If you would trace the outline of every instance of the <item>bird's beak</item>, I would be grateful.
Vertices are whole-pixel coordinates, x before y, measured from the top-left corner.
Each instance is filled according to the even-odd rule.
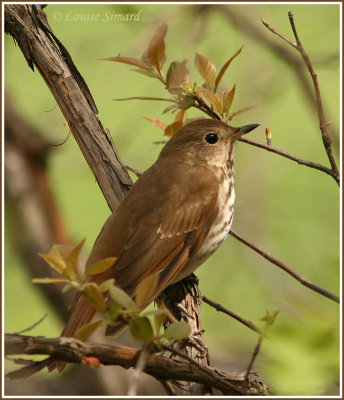
[[[250,124],[248,125],[242,126],[238,128],[233,128],[235,129],[233,133],[229,136],[230,141],[234,141],[238,139],[244,135],[245,134],[253,130],[259,126],[259,124]]]

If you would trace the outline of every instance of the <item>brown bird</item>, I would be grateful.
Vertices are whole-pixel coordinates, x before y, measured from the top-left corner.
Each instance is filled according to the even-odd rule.
[[[220,121],[205,119],[189,122],[173,136],[162,150],[158,159],[138,180],[106,222],[96,241],[86,264],[86,268],[107,257],[118,257],[114,266],[105,272],[92,277],[92,281],[99,283],[111,278],[115,278],[115,283],[134,298],[138,283],[151,274],[158,273],[158,279],[152,295],[146,305],[150,303],[168,286],[177,282],[190,274],[198,267],[216,250],[226,237],[232,224],[235,198],[233,164],[234,142],[244,134],[256,128],[258,123],[234,128]],[[76,303],[74,310],[61,336],[73,337],[78,329],[89,322],[95,314],[95,309],[82,295]],[[61,371],[66,364],[58,363],[57,368]]]

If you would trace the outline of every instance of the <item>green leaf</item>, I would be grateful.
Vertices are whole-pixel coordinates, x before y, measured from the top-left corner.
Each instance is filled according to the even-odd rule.
[[[114,285],[115,281],[114,278],[112,278],[105,281],[98,285],[99,290],[102,292],[107,292],[110,288],[110,287]]]
[[[132,318],[129,323],[129,328],[132,335],[137,341],[147,341],[151,340],[154,336],[152,325],[147,317],[138,317],[136,318]]]
[[[83,285],[82,291],[84,295],[91,304],[98,310],[103,313],[106,311],[106,303],[104,298],[97,284],[91,282]]]
[[[84,238],[82,241],[73,248],[71,250],[67,257],[66,261],[68,270],[71,274],[71,276],[77,276],[78,270],[78,261],[81,250],[85,242]]]
[[[107,310],[112,320],[116,320],[118,316],[118,310],[122,307],[118,303],[110,299],[108,302]]]
[[[160,330],[164,323],[166,319],[166,315],[165,311],[161,310],[155,310],[161,312],[157,313],[153,316],[154,320],[154,326],[156,334],[157,335],[159,335]]]
[[[164,39],[167,33],[168,27],[166,23],[163,23],[156,31],[150,41],[147,50],[147,57],[150,63],[155,66],[160,70],[165,60],[165,44]]]
[[[228,61],[224,64],[216,78],[215,83],[214,93],[216,93],[216,91],[221,80],[223,76],[230,64],[241,52],[243,48],[243,45]]]
[[[117,257],[108,257],[97,262],[91,266],[86,270],[84,275],[86,276],[91,275],[96,275],[102,273],[106,271],[111,267],[113,266],[117,259]]]
[[[113,286],[109,288],[109,293],[110,297],[122,307],[123,307],[130,310],[136,310],[137,308],[135,303],[129,295],[123,290],[116,286]]]
[[[66,264],[63,258],[59,255],[48,253],[47,254],[39,253],[39,256],[45,260],[50,266],[62,275],[68,277],[67,268]]]
[[[70,280],[69,279],[51,278],[35,278],[31,280],[33,283],[44,284],[52,284],[61,283],[65,283],[69,284],[70,282]]]
[[[140,281],[138,285],[137,286],[135,293],[135,301],[138,308],[144,308],[153,300],[154,300],[156,293],[156,286],[158,282],[159,276],[158,272],[155,274],[149,275],[149,276]]]
[[[195,66],[205,81],[209,90],[211,90],[212,87],[215,81],[216,75],[216,68],[213,62],[207,58],[197,53],[196,52],[195,59]]]
[[[98,321],[93,322],[85,325],[76,331],[75,337],[80,340],[84,340],[88,338],[97,328],[101,326],[103,322],[102,320],[98,320]]]
[[[174,340],[185,339],[189,337],[191,329],[188,323],[184,321],[181,321],[174,323],[167,328],[165,332],[165,336],[170,340]]]

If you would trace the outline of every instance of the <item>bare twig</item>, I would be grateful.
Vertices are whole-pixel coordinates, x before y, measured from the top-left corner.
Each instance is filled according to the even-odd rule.
[[[260,335],[257,344],[254,349],[253,353],[246,371],[245,378],[246,382],[248,380],[254,363],[259,353],[263,339],[263,335]]]
[[[327,290],[313,283],[300,275],[288,266],[269,254],[246,239],[231,229],[230,233],[231,235],[261,255],[266,259],[286,272],[298,281],[303,285],[320,294],[338,303],[340,302],[339,297],[335,295]]]
[[[305,160],[294,155],[286,152],[282,150],[271,145],[266,145],[249,139],[243,138],[238,139],[242,142],[252,145],[256,147],[262,148],[268,151],[272,152],[281,156],[289,159],[298,163],[298,164],[307,166],[307,167],[319,170],[333,177],[333,171],[329,168],[317,163],[311,161]]]
[[[44,314],[40,319],[30,326],[29,327],[22,330],[14,333],[15,334],[21,334],[29,331],[33,329],[41,323],[47,316],[47,314]]]
[[[310,59],[301,42],[297,32],[294,20],[293,13],[289,12],[288,14],[290,23],[296,40],[296,43],[293,42],[280,33],[270,25],[264,20],[262,20],[263,24],[272,32],[280,37],[284,40],[299,52],[304,62],[307,67],[312,79],[314,88],[320,129],[322,136],[323,144],[327,154],[331,167],[332,171],[331,175],[336,181],[339,186],[340,184],[340,175],[332,152],[331,141],[330,137],[327,131],[328,123],[325,118],[319,86],[318,82],[317,75],[314,70]]]
[[[124,165],[126,169],[132,172],[138,177],[142,176],[143,172],[128,164],[126,164]]]
[[[243,318],[231,311],[227,309],[218,303],[215,302],[211,300],[205,296],[202,296],[202,300],[209,305],[216,309],[216,311],[219,311],[224,313],[235,319],[257,333],[261,333],[260,329],[254,324],[250,321]]]

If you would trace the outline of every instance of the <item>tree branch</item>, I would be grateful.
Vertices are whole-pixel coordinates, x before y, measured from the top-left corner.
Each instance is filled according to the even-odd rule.
[[[114,210],[131,186],[132,182],[118,154],[111,137],[104,129],[96,115],[98,111],[87,86],[73,62],[71,57],[66,49],[53,33],[47,21],[42,5],[6,4],[5,9],[5,32],[11,35],[19,45],[31,69],[37,68],[51,91],[61,110],[86,160],[94,174],[108,204],[110,209]]]
[[[105,365],[119,365],[125,368],[131,368],[136,366],[140,351],[135,349],[102,344],[90,343],[86,343],[75,339],[67,338],[49,338],[6,334],[5,337],[5,355],[30,354],[40,354],[49,355],[68,362],[79,363],[90,358],[96,358],[101,363]],[[220,390],[224,393],[254,395],[264,395],[268,394],[268,388],[263,384],[252,377],[248,382],[245,381],[244,374],[232,374],[219,371],[205,366],[199,367],[196,363],[184,362],[175,360],[159,355],[150,355],[147,359],[143,370],[148,374],[160,379],[165,379],[180,380],[205,384]],[[8,374],[8,377],[16,378],[15,372]],[[31,365],[24,367],[28,369]]]
[[[293,270],[285,264],[280,261],[246,239],[234,231],[232,229],[229,233],[234,237],[255,251],[273,264],[277,266],[286,272],[298,281],[303,285],[320,294],[338,303],[340,302],[340,298],[327,290],[313,283],[300,275]]]
[[[288,13],[290,23],[296,40],[296,43],[293,42],[280,33],[270,25],[264,20],[262,20],[263,24],[272,32],[280,37],[299,52],[304,62],[307,67],[312,79],[315,93],[316,103],[320,129],[322,136],[323,144],[329,160],[332,170],[331,176],[335,179],[338,185],[340,185],[340,175],[335,161],[332,152],[331,139],[327,131],[327,127],[329,126],[329,122],[326,121],[322,104],[322,101],[318,82],[317,75],[314,70],[311,61],[300,40],[298,35],[294,21],[293,12]]]

